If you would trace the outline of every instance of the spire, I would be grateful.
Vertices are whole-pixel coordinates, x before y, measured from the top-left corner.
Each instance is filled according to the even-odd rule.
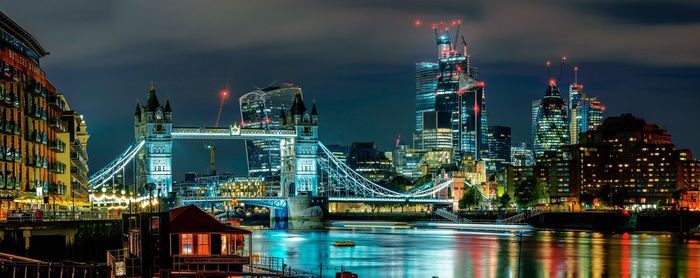
[[[279,118],[280,120],[281,126],[285,126],[286,124],[286,112],[283,106],[282,105],[280,112]]]
[[[303,101],[302,97],[300,93],[298,93],[295,95],[294,106],[292,107],[293,111],[292,111],[294,115],[303,115],[306,111],[306,107]]]
[[[169,100],[170,99],[166,100],[165,109],[164,107],[164,112],[168,113],[172,112],[171,106],[170,105]]]
[[[151,112],[156,111],[156,109],[160,106],[159,102],[155,93],[155,88],[153,82],[151,82],[147,101],[146,106],[147,111]]]
[[[136,105],[136,109],[134,115],[135,116],[139,116],[141,113],[141,108],[137,100]]]
[[[318,116],[317,107],[316,109],[315,101],[312,106],[311,113],[310,115],[313,116]]]

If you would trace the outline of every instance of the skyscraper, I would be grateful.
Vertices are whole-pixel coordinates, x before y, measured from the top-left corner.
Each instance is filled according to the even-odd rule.
[[[423,123],[422,130],[414,135],[414,148],[424,150],[452,150],[452,134],[450,113],[444,112],[432,112],[427,112],[423,114],[424,118]]]
[[[600,101],[596,98],[589,98],[588,101],[589,106],[588,117],[588,130],[594,129],[603,124],[604,117],[603,119],[603,113],[605,110],[605,108]]]
[[[489,155],[491,159],[495,159],[496,165],[496,170],[500,169],[505,164],[511,162],[511,128],[504,126],[489,126],[488,139],[489,137]]]
[[[601,125],[603,121],[603,112],[605,108],[597,98],[589,98],[583,91],[583,85],[575,82],[569,87],[569,117],[570,143],[575,144],[579,142],[580,133],[584,133]]]
[[[462,54],[458,52],[450,40],[450,36],[446,29],[439,32],[436,28],[436,38],[438,49],[438,70],[435,104],[435,111],[449,113],[451,117],[452,140],[454,159],[459,162],[465,153],[473,153],[476,160],[481,159],[482,155],[488,152],[487,122],[484,89],[484,82],[478,81],[475,70],[470,63],[470,58],[465,44]]]
[[[437,85],[438,64],[427,62],[421,62],[416,64],[415,72],[416,92],[416,132],[421,132],[423,125],[423,114],[427,112],[431,112],[435,111],[435,93]]]
[[[583,85],[574,83],[569,86],[569,100],[568,107],[569,117],[570,143],[573,144],[578,143],[578,135],[583,132],[587,132],[588,113],[588,107],[584,92],[583,91]]]
[[[548,87],[538,109],[537,121],[534,140],[535,154],[536,157],[543,155],[545,151],[555,151],[560,146],[565,145],[570,143],[569,124],[567,112],[567,107],[560,93],[555,80],[550,80]]]
[[[511,147],[511,165],[516,166],[533,166],[535,162],[533,153],[532,149],[527,147],[527,146],[524,142],[519,146],[515,146]]]
[[[537,117],[539,110],[540,105],[542,100],[540,99],[536,99],[531,102],[531,140],[533,140],[529,143],[533,145],[530,146],[534,146],[535,139],[536,135],[537,121]]]
[[[259,89],[241,96],[239,100],[242,120],[241,125],[249,128],[272,129],[276,129],[280,127],[280,115],[290,108],[294,100],[296,92],[301,94],[301,89],[295,86],[279,84],[271,86],[263,89]],[[246,148],[248,168],[248,175],[256,177],[265,177],[266,191],[271,195],[275,195],[279,190],[280,152],[279,139],[251,139],[246,141]]]

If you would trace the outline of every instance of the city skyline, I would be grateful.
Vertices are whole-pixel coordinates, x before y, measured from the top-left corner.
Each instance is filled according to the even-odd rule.
[[[573,76],[572,64],[580,65],[580,82],[607,105],[606,117],[630,112],[667,128],[679,148],[689,148],[698,154],[697,131],[684,128],[686,114],[698,100],[697,94],[692,94],[698,82],[691,79],[699,72],[697,57],[693,57],[694,42],[673,39],[664,34],[657,37],[669,39],[666,45],[656,47],[635,35],[636,31],[625,37],[631,41],[595,46],[572,46],[573,37],[591,39],[592,35],[579,27],[575,35],[559,35],[557,41],[541,35],[536,43],[526,38],[516,45],[518,56],[493,45],[498,41],[518,39],[520,35],[498,33],[492,26],[506,23],[490,16],[505,12],[497,4],[474,4],[477,9],[449,4],[451,11],[402,9],[388,16],[378,15],[388,7],[361,3],[350,7],[350,14],[360,14],[371,20],[386,20],[386,24],[361,24],[353,29],[351,15],[345,15],[321,28],[298,32],[307,36],[275,38],[274,23],[258,22],[265,39],[243,32],[248,46],[222,39],[218,42],[204,35],[192,35],[193,31],[208,27],[215,33],[238,28],[215,13],[210,22],[201,22],[188,17],[174,16],[171,23],[185,30],[184,34],[170,37],[161,34],[165,27],[148,21],[135,20],[149,28],[136,31],[123,21],[123,14],[112,10],[102,19],[98,18],[100,7],[83,3],[81,17],[71,20],[58,16],[32,17],[60,7],[42,6],[39,11],[7,5],[6,13],[33,33],[52,54],[44,58],[42,66],[56,86],[71,99],[91,124],[91,166],[102,165],[132,141],[119,131],[131,125],[131,109],[137,97],[144,102],[151,78],[155,81],[162,98],[170,99],[180,112],[175,121],[195,125],[213,124],[216,113],[218,88],[231,85],[235,97],[276,80],[295,83],[303,88],[307,99],[316,99],[324,110],[337,110],[339,115],[330,115],[322,110],[324,126],[320,136],[327,142],[375,141],[382,148],[389,148],[397,134],[409,139],[414,126],[415,87],[413,70],[416,62],[428,60],[435,55],[430,27],[415,28],[414,19],[421,19],[426,25],[433,20],[463,19],[462,28],[483,80],[487,80],[490,124],[513,127],[513,144],[529,139],[529,102],[540,96],[547,79],[543,62],[548,59],[556,61],[559,55],[569,55],[571,62],[560,84],[568,84]],[[657,15],[643,19],[631,14],[618,14],[602,3],[586,5],[579,3],[584,8],[572,18],[583,20],[603,19],[598,24],[609,25],[611,34],[638,24],[654,34],[660,30],[695,29],[693,17]],[[182,160],[174,160],[176,173],[193,170],[202,171],[208,168],[208,153],[198,143],[174,146],[185,153]],[[218,144],[219,169],[245,173],[245,149],[242,143]],[[136,32],[140,36],[131,36],[116,46],[99,44],[88,39],[95,35],[82,25],[90,22],[109,25],[115,34]],[[328,36],[332,30],[337,38],[349,35],[359,43],[358,51],[339,43],[315,40],[316,36]],[[527,6],[535,12],[552,9],[564,16],[572,12],[566,5]],[[684,14],[698,5],[676,3],[660,7]],[[240,114],[235,105],[228,103],[221,123],[229,122]],[[157,4],[125,7],[135,14],[153,13]],[[532,28],[526,35],[534,36],[543,30],[531,25],[538,20],[517,19],[527,24],[519,28]],[[668,44],[678,47],[675,52],[653,55],[656,50],[666,49]],[[382,113],[382,109],[391,99],[396,113]],[[282,66],[270,67],[257,64],[284,59]],[[75,47],[88,54],[87,58],[70,55]],[[299,46],[309,48],[310,57],[296,51]],[[389,40],[381,37],[389,32],[400,33]],[[173,7],[168,10],[174,14],[182,13],[181,7]],[[671,98],[666,101],[653,100],[660,94]],[[94,105],[105,98],[110,100],[110,105]],[[328,9],[348,4],[329,4],[321,8]],[[384,76],[382,83],[371,78],[378,75]],[[632,4],[636,11],[650,8]],[[547,42],[550,47],[540,50],[539,44]],[[236,152],[233,158],[223,158],[225,154]],[[620,56],[623,46],[630,52]],[[256,73],[261,69],[270,69],[264,74]],[[249,5],[239,9],[259,9]],[[352,138],[341,136],[349,133],[354,134]]]

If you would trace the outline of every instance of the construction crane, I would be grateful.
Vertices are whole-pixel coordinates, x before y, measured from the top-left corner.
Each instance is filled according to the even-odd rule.
[[[561,81],[561,76],[563,69],[565,62],[566,64],[567,58],[566,56],[562,56],[561,61],[559,72],[557,80],[557,83],[560,83]]]
[[[230,94],[230,90],[227,86],[222,88],[219,94],[220,100],[218,110],[214,127],[218,127],[219,125],[224,105],[226,100]],[[216,168],[215,151],[215,147],[211,141],[206,147],[210,152],[210,172],[209,174],[213,176],[216,175]]]

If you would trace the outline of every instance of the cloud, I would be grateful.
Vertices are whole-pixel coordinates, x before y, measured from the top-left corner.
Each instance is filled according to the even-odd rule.
[[[700,66],[700,40],[693,37],[700,32],[696,3],[675,1],[665,5],[661,2],[553,1],[358,1],[116,1],[12,1],[0,0],[3,11],[34,35],[51,54],[42,60],[42,66],[54,84],[67,95],[72,107],[85,114],[91,131],[91,163],[96,169],[133,138],[123,130],[130,130],[134,101],[138,96],[143,102],[149,80],[155,80],[160,98],[171,97],[178,124],[200,124],[213,121],[217,87],[230,84],[238,92],[244,92],[275,80],[301,84],[307,97],[317,98],[322,114],[322,136],[332,141],[376,140],[382,145],[400,133],[409,139],[413,123],[413,63],[435,58],[435,43],[430,26],[414,27],[414,20],[419,18],[427,23],[462,18],[461,32],[469,43],[473,62],[488,84],[489,123],[513,126],[514,137],[523,142],[529,135],[528,102],[543,93],[544,61],[566,55],[583,69],[581,73],[594,96],[599,96],[615,112],[643,112],[656,101],[635,97],[636,91],[653,90],[652,96],[669,96],[650,120],[663,126],[669,123],[672,134],[687,147],[698,132],[681,130],[676,122],[683,122],[677,113],[663,113],[674,109],[675,99],[682,100],[681,107],[697,101],[696,77],[681,74],[689,69],[695,73]],[[231,103],[224,117],[232,122],[237,116],[236,104]],[[658,86],[665,80],[673,80],[675,86]]]
[[[598,14],[611,20],[621,23],[649,25],[674,25],[695,24],[700,23],[700,3],[696,2],[668,1],[581,1],[571,6],[577,9],[582,9],[594,14]]]

